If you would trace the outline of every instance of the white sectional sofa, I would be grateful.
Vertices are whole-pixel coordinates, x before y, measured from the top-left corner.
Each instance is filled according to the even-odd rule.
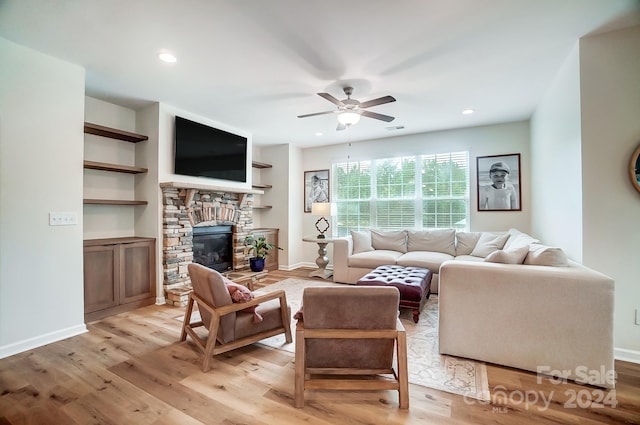
[[[542,245],[538,240],[515,229],[503,233],[485,232],[456,232],[452,229],[427,231],[372,231],[353,232],[348,237],[336,239],[334,243],[334,282],[353,284],[377,266],[392,264],[430,268],[434,272],[430,291],[438,293],[439,313],[439,349],[441,353],[480,360],[609,388],[614,387],[613,330],[614,283],[611,278],[568,259],[560,248]]]

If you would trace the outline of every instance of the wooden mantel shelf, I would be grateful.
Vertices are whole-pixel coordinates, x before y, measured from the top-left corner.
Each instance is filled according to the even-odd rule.
[[[83,199],[83,204],[104,205],[148,205],[148,201],[136,200],[128,200],[106,199],[88,199]]]
[[[250,194],[256,194],[260,195],[264,194],[264,191],[260,190],[245,188],[229,187],[210,185],[198,184],[182,182],[164,182],[159,184],[161,188],[170,187],[184,189],[192,189],[210,191],[229,193]]]

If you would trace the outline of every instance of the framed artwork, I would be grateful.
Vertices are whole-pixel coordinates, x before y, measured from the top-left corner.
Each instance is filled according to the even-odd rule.
[[[505,155],[498,155],[477,157],[477,189],[478,211],[521,211],[521,187],[520,164],[520,154],[507,154]]]
[[[325,170],[304,171],[304,212],[310,214],[312,203],[317,202],[330,202],[329,177],[329,169]]]

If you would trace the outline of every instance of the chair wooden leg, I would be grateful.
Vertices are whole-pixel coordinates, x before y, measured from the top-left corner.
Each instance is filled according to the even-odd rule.
[[[190,323],[191,316],[193,310],[194,300],[190,294],[189,296],[188,303],[183,322],[182,330],[180,339],[181,341],[185,341],[187,336],[187,332],[186,330]]]
[[[407,353],[406,336],[406,332],[398,332],[397,341],[398,378],[399,384],[399,407],[403,409],[409,409],[409,398],[408,375],[408,366]]]
[[[209,332],[207,337],[206,346],[203,354],[204,354],[202,369],[203,372],[207,372],[211,369],[211,364],[214,351],[217,340],[218,329],[220,321],[219,315],[212,314],[209,328]]]
[[[285,339],[287,343],[291,343],[293,341],[291,329],[291,320],[286,300],[286,296],[284,294],[280,299],[280,304],[281,318],[283,325],[285,329]]]
[[[304,331],[296,331],[295,364],[294,407],[299,408],[304,407],[304,393],[305,371],[305,354]]]

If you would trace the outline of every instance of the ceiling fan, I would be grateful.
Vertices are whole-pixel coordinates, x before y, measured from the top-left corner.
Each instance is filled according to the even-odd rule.
[[[396,101],[394,97],[390,96],[386,96],[364,102],[360,102],[350,97],[353,92],[353,88],[349,86],[343,88],[347,98],[340,101],[329,93],[316,93],[320,96],[329,101],[337,106],[336,110],[327,111],[308,114],[297,116],[301,118],[327,114],[338,114],[338,125],[336,130],[344,130],[353,125],[359,122],[361,116],[381,120],[387,122],[393,121],[395,117],[368,111],[365,109],[375,106]]]

